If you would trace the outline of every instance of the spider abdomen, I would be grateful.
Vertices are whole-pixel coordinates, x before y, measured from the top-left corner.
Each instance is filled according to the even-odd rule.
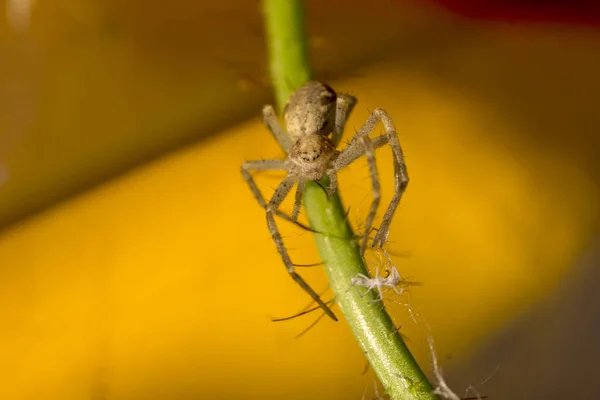
[[[293,93],[284,108],[283,116],[288,135],[294,140],[296,140],[301,137],[312,135],[322,135],[327,136],[332,132],[335,120],[336,104],[337,96],[334,90],[327,85],[316,81],[312,81],[303,85]]]

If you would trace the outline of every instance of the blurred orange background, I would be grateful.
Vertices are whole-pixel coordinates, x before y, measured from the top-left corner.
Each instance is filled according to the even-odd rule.
[[[0,399],[102,399],[291,398],[336,399],[359,398],[374,379],[371,373],[361,376],[365,360],[344,321],[323,321],[299,339],[294,338],[318,315],[275,324],[268,318],[296,314],[309,300],[287,275],[266,229],[264,216],[238,172],[243,160],[282,156],[259,117],[262,105],[271,101],[259,4],[254,1],[195,2],[187,0],[161,2],[48,0],[34,4],[29,28],[17,33],[7,20],[0,24],[0,232]],[[600,34],[591,27],[512,24],[466,20],[430,4],[378,0],[365,4],[334,0],[307,3],[312,58],[319,78],[360,98],[348,127],[358,128],[374,107],[385,107],[396,121],[412,181],[393,225],[388,246],[401,273],[424,284],[412,289],[408,300],[418,317],[415,324],[403,306],[390,302],[391,312],[420,363],[430,370],[424,331],[430,325],[444,371],[467,371],[470,361],[493,343],[496,337],[563,288],[566,277],[586,273],[579,263],[598,231],[600,148],[598,98],[600,91]],[[356,226],[363,222],[371,191],[364,161],[341,174],[341,193]],[[476,385],[492,373],[491,382],[478,390],[498,398],[536,398],[501,383],[522,376],[516,361],[509,374],[493,377],[493,367],[456,378]],[[310,234],[286,227],[286,239],[295,263],[310,263],[318,260]],[[392,172],[388,150],[377,157],[385,196],[390,196]],[[315,288],[326,287],[324,272],[315,267],[304,274]],[[281,176],[266,174],[257,178],[266,192],[272,190]],[[545,360],[539,368],[557,365]]]

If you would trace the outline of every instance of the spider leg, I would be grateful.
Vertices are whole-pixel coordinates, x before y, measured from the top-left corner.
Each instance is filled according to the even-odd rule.
[[[274,170],[285,170],[285,162],[282,160],[255,160],[251,161],[247,161],[242,164],[241,171],[243,177],[247,183],[257,201],[262,208],[266,208],[267,204],[263,196],[250,173],[251,170],[261,171]],[[304,229],[315,233],[319,233],[311,228],[299,222],[291,216],[290,216],[279,210],[275,210],[275,214],[280,217]]]
[[[382,286],[378,287],[379,298],[378,301],[382,301],[384,300],[382,287],[380,287]]]
[[[263,118],[264,122],[280,145],[286,153],[289,153],[289,149],[292,147],[293,143],[292,139],[289,137],[283,128],[272,106],[267,104],[263,109]]]
[[[352,280],[352,285],[356,286],[356,285],[364,287],[367,289],[361,296],[361,297],[365,297],[368,292],[372,289],[369,277],[363,274],[359,273]]]
[[[267,204],[261,192],[250,173],[251,170],[261,171],[276,170],[285,170],[285,165],[283,160],[255,160],[251,161],[247,161],[242,164],[241,171],[243,177],[249,186],[256,200],[262,208],[266,208]]]
[[[359,273],[358,273],[355,277],[354,279],[359,278],[364,282],[368,282],[370,279],[369,277],[363,274]]]
[[[353,285],[356,285],[361,286],[366,288],[366,291],[362,293],[361,297],[365,297],[369,292],[375,288],[376,288],[376,284],[375,284],[373,279],[366,275],[359,273],[359,275],[358,273],[354,279],[353,277]],[[359,280],[356,278],[360,278],[360,282],[354,280]]]
[[[383,297],[382,288],[385,287],[384,283],[384,279],[386,278],[379,278],[379,268],[377,265],[375,273],[375,280],[377,283],[377,289],[379,296],[379,300],[377,301],[383,301]]]
[[[360,146],[355,139],[369,136],[379,121],[381,121],[387,135],[378,137],[373,140],[373,147],[378,148],[388,143],[392,149],[395,170],[394,179],[394,195],[382,220],[382,223],[372,243],[372,247],[382,247],[387,239],[389,232],[389,227],[394,214],[409,181],[404,160],[403,154],[393,122],[385,110],[381,109],[375,109],[365,123],[357,133],[350,143],[340,154],[334,162],[334,168],[337,172],[361,156],[365,150],[364,146]]]
[[[355,140],[356,136],[355,136],[349,145],[344,149],[340,155],[340,157],[343,153],[343,159],[339,161],[339,156],[336,160],[337,166],[339,166],[338,170],[342,169],[359,158],[363,155],[365,150],[364,146],[359,143]],[[379,136],[371,140],[375,149],[377,149],[389,143],[389,139],[387,136],[383,135],[384,136]]]
[[[387,137],[380,136],[373,141],[366,136],[361,136],[359,140],[361,148],[357,145],[348,146],[338,157],[334,162],[333,168],[327,171],[327,173],[331,180],[330,190],[336,191],[337,181],[337,170],[341,169],[358,158],[364,153],[367,157],[372,184],[373,198],[369,212],[365,224],[363,238],[360,248],[361,256],[365,252],[372,226],[380,200],[381,192],[376,162],[374,156],[375,145],[381,146],[387,142]]]
[[[357,102],[356,97],[346,94],[341,94],[337,96],[336,105],[336,110],[335,123],[332,138],[333,143],[337,147],[341,138],[348,118]]]
[[[349,152],[343,151],[346,152],[343,166],[339,167],[338,169],[344,168],[346,166],[357,159],[364,154],[364,146],[358,144],[349,149],[349,145],[347,149]],[[328,196],[330,197],[334,195],[337,190],[338,181],[337,178],[337,171],[335,167],[325,171],[330,180],[330,183],[328,191]],[[372,140],[374,149],[376,149],[388,143],[388,136],[380,136]],[[356,143],[355,137],[352,142]]]
[[[286,178],[280,183],[266,208],[266,216],[269,231],[287,270],[290,275],[313,299],[324,311],[330,318],[337,321],[337,317],[319,296],[304,280],[300,275],[295,272],[295,268],[288,254],[277,226],[275,222],[274,215],[277,209],[290,192],[297,178],[292,176]]]
[[[301,179],[298,183],[296,191],[295,200],[293,210],[291,217],[296,222],[301,208],[302,202],[302,198],[305,187],[305,181]]]
[[[394,178],[394,195],[384,215],[379,229],[373,240],[372,247],[383,247],[388,238],[390,225],[397,207],[408,184],[409,180],[402,150],[393,122],[385,110],[381,109],[375,109],[374,114],[378,115],[383,125],[389,140],[389,144],[392,149],[395,169]]]
[[[329,197],[333,196],[337,190],[338,181],[337,176],[337,172],[336,168],[340,169],[344,167],[357,159],[364,154],[364,146],[357,145],[357,146],[351,149],[345,154],[346,160],[342,167],[335,167],[325,171],[330,180],[330,184],[327,193]],[[388,136],[380,136],[372,140],[373,146],[376,149],[388,143]],[[371,228],[368,232],[377,228]]]
[[[337,177],[337,173],[335,169],[330,169],[326,171],[327,176],[328,176],[330,181],[329,186],[327,193],[328,197],[330,197],[334,196],[337,190],[338,181]]]
[[[365,252],[371,229],[380,201],[381,192],[380,190],[380,186],[376,163],[374,155],[374,147],[372,141],[367,136],[360,138],[365,148],[365,154],[367,158],[372,182],[373,197],[370,209],[365,224],[365,231],[363,235],[363,239],[360,250],[361,254]]]
[[[393,289],[398,295],[402,295],[404,291],[404,287],[403,287],[400,289],[397,288],[397,286],[394,286],[392,287]]]
[[[367,286],[367,290],[360,296],[362,297],[366,297],[367,295],[373,288],[372,286]]]

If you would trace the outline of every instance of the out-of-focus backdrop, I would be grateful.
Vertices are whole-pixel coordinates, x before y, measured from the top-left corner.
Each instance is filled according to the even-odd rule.
[[[69,399],[349,399],[371,394],[374,378],[344,322],[322,321],[300,338],[295,339],[318,315],[275,324],[269,318],[300,312],[309,300],[285,272],[266,229],[264,215],[242,180],[238,168],[244,160],[282,156],[258,115],[263,104],[272,101],[259,3],[255,1],[137,1],[13,0],[2,2],[5,17],[0,26],[0,398],[10,400]],[[469,386],[492,399],[599,398],[600,390],[594,384],[596,360],[600,357],[597,283],[600,164],[600,34],[593,23],[599,19],[595,9],[576,10],[578,2],[529,2],[526,13],[514,2],[482,2],[511,12],[495,15],[467,1],[421,2],[382,0],[364,2],[306,1],[312,58],[317,78],[360,98],[346,134],[359,127],[374,107],[385,107],[396,121],[412,180],[392,228],[388,249],[401,273],[423,284],[387,302],[409,345],[426,370],[430,370],[426,335],[430,328],[448,384],[462,395]],[[364,220],[370,194],[366,163],[359,163],[341,175],[341,193],[356,227]],[[296,263],[318,262],[311,235],[286,226],[286,240]],[[392,174],[389,153],[382,149],[378,158],[385,198],[390,196]],[[318,267],[304,273],[313,286],[325,288],[327,279]],[[257,178],[268,194],[281,176],[265,173]],[[368,258],[373,268],[381,261],[371,254]]]

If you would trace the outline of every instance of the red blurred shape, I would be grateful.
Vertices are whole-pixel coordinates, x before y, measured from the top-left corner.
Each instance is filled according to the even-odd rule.
[[[509,22],[555,22],[575,24],[600,25],[600,1],[566,0],[524,0],[520,1],[512,0],[430,0],[454,12],[469,18],[487,20],[497,20]]]

